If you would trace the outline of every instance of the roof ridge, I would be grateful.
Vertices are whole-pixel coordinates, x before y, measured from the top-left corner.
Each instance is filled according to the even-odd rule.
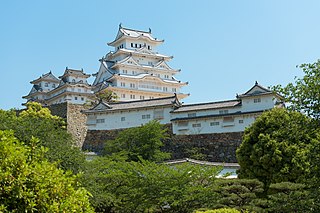
[[[116,102],[108,103],[111,105],[125,104],[130,103],[144,102],[155,101],[160,100],[171,99],[177,97],[174,95],[172,96],[171,96],[160,98],[148,99],[142,100],[128,101]]]
[[[187,106],[191,106],[204,105],[215,104],[219,103],[223,103],[235,101],[241,102],[237,99],[233,99],[231,100],[220,101],[210,102],[199,103],[191,104],[187,104],[183,105],[183,107]]]
[[[133,29],[125,27],[121,27],[121,29],[134,31],[138,32],[151,34],[152,33],[148,31],[138,30]]]

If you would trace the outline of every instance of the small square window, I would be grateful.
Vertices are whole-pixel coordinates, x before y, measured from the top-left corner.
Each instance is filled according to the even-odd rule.
[[[125,121],[125,117],[121,117],[121,121]]]
[[[218,122],[210,122],[210,126],[219,126],[221,124]]]
[[[190,113],[189,112],[188,117],[196,117],[196,113]]]
[[[239,122],[241,125],[244,121],[243,120],[239,120]]]
[[[254,103],[260,103],[261,102],[261,98],[256,98],[255,100],[254,98]]]
[[[195,123],[197,124],[192,124],[192,127],[201,127],[201,123]]]

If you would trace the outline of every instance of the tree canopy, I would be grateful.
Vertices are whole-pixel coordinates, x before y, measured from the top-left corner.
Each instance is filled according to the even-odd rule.
[[[271,183],[287,181],[294,182],[302,182],[309,177],[311,161],[310,156],[311,151],[315,144],[319,144],[319,136],[312,120],[312,119],[300,113],[277,108],[263,113],[250,127],[245,130],[242,143],[237,150],[237,158],[240,165],[239,178],[255,178],[264,183],[266,190]]]
[[[273,90],[279,93],[285,98],[285,102],[289,103],[288,109],[304,112],[308,115],[318,119],[320,118],[320,60],[318,60],[314,63],[309,63],[303,64],[299,66],[305,74],[302,78],[295,78],[295,83],[289,83],[287,86],[283,87],[280,85],[273,87]]]
[[[44,108],[38,103],[32,102],[27,104],[27,109],[21,112],[17,116],[17,112],[13,110],[5,111],[0,109],[0,130],[14,130],[14,134],[19,140],[23,141],[28,145],[33,137],[38,138],[40,145],[49,148],[48,152],[45,153],[45,157],[51,162],[58,162],[58,166],[66,170],[70,170],[76,173],[79,171],[84,162],[85,158],[80,149],[76,147],[73,139],[66,129],[66,124],[64,120],[57,116],[53,116],[48,108]]]
[[[128,161],[138,161],[141,159],[152,161],[161,161],[170,157],[169,153],[162,152],[160,149],[163,145],[163,141],[167,136],[167,130],[158,121],[152,120],[146,124],[139,127],[135,127],[126,129],[120,132],[115,140],[110,140],[105,143],[105,154],[118,154],[127,156]]]
[[[88,193],[84,188],[78,186],[77,178],[70,171],[65,173],[63,170],[57,168],[55,164],[49,163],[44,157],[46,149],[38,146],[39,141],[32,137],[28,143],[28,146],[18,140],[14,136],[12,131],[0,131],[0,212],[93,212],[89,204]]]
[[[214,189],[214,183],[221,168],[213,167],[207,167],[196,165],[187,164],[171,166],[142,160],[138,162],[133,161],[129,162],[122,159],[115,160],[114,158],[104,157],[99,157],[88,164],[82,180],[83,184],[92,194],[91,202],[97,212],[176,212],[187,213],[203,207],[212,207],[215,203],[217,199]]]

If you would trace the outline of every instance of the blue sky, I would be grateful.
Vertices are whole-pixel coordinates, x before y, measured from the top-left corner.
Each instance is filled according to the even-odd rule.
[[[236,93],[243,93],[253,85],[256,80],[262,85],[267,86],[292,82],[295,76],[301,76],[302,72],[295,65],[313,62],[320,58],[320,30],[319,26],[320,16],[320,1],[270,0],[251,1],[247,0],[240,1],[236,0],[192,0],[132,1],[108,1],[88,0],[22,1],[0,1],[0,70],[1,74],[0,95],[0,109],[21,108],[22,96],[28,94],[31,88],[30,81],[51,70],[56,76],[60,76],[66,67],[78,69],[83,68],[85,72],[91,74],[97,72],[99,65],[98,59],[111,50],[106,44],[115,38],[120,22],[125,27],[146,30],[150,27],[154,36],[160,39],[165,39],[165,43],[158,48],[158,52],[175,56],[170,63],[171,67],[183,70],[176,77],[180,80],[190,82],[182,91],[192,94],[183,102],[190,103],[234,99]]]

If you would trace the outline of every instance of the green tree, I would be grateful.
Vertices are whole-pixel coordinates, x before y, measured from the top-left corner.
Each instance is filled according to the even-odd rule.
[[[201,210],[194,212],[197,213],[241,213],[241,212],[235,209],[227,208],[223,208],[219,209],[209,210],[199,211]],[[243,213],[245,213],[244,211]]]
[[[197,209],[204,207],[210,207],[214,205],[216,200],[216,194],[214,191],[215,176],[219,173],[220,168],[187,164],[177,165],[173,167],[163,164],[157,164],[153,162],[143,161],[139,162],[119,160],[112,160],[107,157],[100,157],[88,163],[87,168],[82,179],[84,185],[92,194],[91,202],[97,212],[182,212],[192,212]]]
[[[267,208],[269,212],[281,213],[302,212],[319,212],[319,209],[316,209],[315,202],[311,195],[311,191],[307,187],[305,184],[300,184],[288,182],[283,182],[279,183],[271,184],[268,195],[268,208]]]
[[[289,111],[285,109],[273,109],[273,110],[263,113],[250,127],[246,129],[243,138],[243,142],[237,150],[237,158],[241,168],[238,172],[240,178],[255,178],[264,183],[265,194],[271,183],[283,182],[285,181],[294,182],[303,182],[310,176],[310,167],[311,163],[310,154],[315,140],[319,142],[317,132],[311,119],[299,112]]]
[[[96,93],[92,100],[86,102],[84,105],[85,108],[90,108],[94,106],[101,101],[109,103],[112,102],[116,102],[119,98],[119,96],[114,92],[108,89],[105,89],[100,91]]]
[[[285,98],[285,102],[289,103],[288,108],[294,110],[304,112],[313,117],[319,119],[320,117],[320,59],[314,63],[303,64],[299,66],[302,70],[304,72],[304,76],[301,78],[295,78],[295,83],[289,83],[287,86],[283,87],[280,85],[273,87],[273,90],[279,93]]]
[[[0,131],[0,211],[3,212],[93,212],[89,204],[88,193],[84,188],[78,186],[75,176],[70,172],[66,172],[57,168],[55,164],[49,163],[43,156],[45,152],[45,148],[37,146],[38,140],[34,138],[30,139],[28,147],[15,138],[12,131]]]
[[[167,136],[167,130],[157,121],[153,120],[142,126],[138,127],[129,128],[121,131],[115,140],[110,140],[106,142],[105,147],[105,154],[109,155],[112,154],[118,154],[127,156],[129,161],[138,161],[141,159],[152,161],[161,161],[170,157],[169,153],[162,152],[160,149],[163,145],[163,141]]]
[[[217,181],[217,191],[220,195],[218,201],[218,207],[226,207],[238,209],[238,210],[243,209],[248,209],[253,210],[257,212],[262,209],[254,205],[254,202],[259,196],[263,191],[263,184],[257,180],[253,179],[222,179]]]
[[[66,130],[66,125],[63,119],[57,116],[52,116],[49,109],[41,107],[39,103],[27,103],[27,109],[21,112],[17,115],[15,111],[11,110],[8,111],[0,110],[0,130],[14,130],[15,137],[27,144],[31,141],[32,137],[37,137],[40,141],[40,145],[49,148],[48,152],[45,153],[45,157],[51,162],[58,162],[59,167],[65,170],[70,170],[76,173],[80,170],[85,160],[84,156],[80,149],[76,147],[72,137]]]

